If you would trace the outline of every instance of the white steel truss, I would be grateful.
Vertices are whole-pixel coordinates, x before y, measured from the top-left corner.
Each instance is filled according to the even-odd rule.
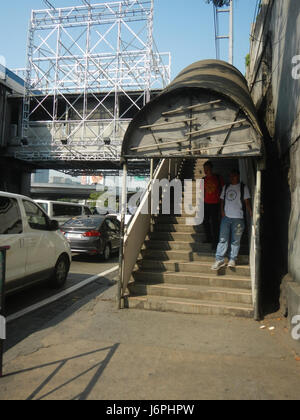
[[[170,83],[170,53],[159,54],[153,39],[153,0],[124,0],[116,2],[96,3],[84,0],[82,5],[63,8],[53,8],[32,11],[28,40],[28,61],[26,70],[23,118],[22,145],[14,152],[17,158],[34,161],[68,160],[118,160],[124,134],[132,117],[150,100],[152,91],[163,89]]]

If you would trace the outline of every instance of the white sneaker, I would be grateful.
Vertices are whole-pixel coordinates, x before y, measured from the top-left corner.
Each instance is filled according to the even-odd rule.
[[[224,260],[222,261],[217,261],[212,265],[211,270],[216,271],[217,271],[223,267],[225,267],[225,262]]]
[[[235,260],[230,260],[228,264],[228,267],[231,268],[235,268],[236,267],[236,263]]]

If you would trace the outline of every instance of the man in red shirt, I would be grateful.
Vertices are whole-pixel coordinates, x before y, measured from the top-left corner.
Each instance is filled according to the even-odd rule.
[[[220,197],[224,183],[223,178],[219,175],[213,174],[213,165],[211,161],[205,162],[204,169],[205,174],[204,183],[205,181],[204,190],[204,204],[205,208],[204,219],[204,226],[206,237],[205,243],[212,243],[212,249],[215,250],[217,246],[219,238],[220,216]]]

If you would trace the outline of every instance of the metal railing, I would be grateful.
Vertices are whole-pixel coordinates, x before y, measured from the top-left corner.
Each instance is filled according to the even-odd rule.
[[[148,234],[151,230],[152,212],[152,199],[153,187],[156,181],[175,178],[180,168],[181,159],[176,160],[162,159],[158,165],[156,170],[151,178],[144,194],[141,199],[140,204],[125,233],[121,245],[120,272],[118,298],[118,305],[120,308],[124,306],[126,297],[128,294],[128,284],[142,247]]]

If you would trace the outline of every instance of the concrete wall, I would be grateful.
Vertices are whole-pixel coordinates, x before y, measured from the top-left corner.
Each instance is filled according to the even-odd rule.
[[[9,114],[8,94],[8,90],[0,81],[0,149],[6,147],[8,134],[9,126],[10,121],[9,120],[10,112]]]
[[[261,10],[251,36],[250,64],[247,74],[250,89],[261,119],[265,123],[266,135],[266,169],[263,180],[264,230],[265,284],[265,291],[266,297],[279,297],[279,289],[282,278],[288,273],[294,282],[300,283],[300,147],[299,143],[300,133],[300,78],[295,79],[295,65],[292,58],[300,54],[300,0],[262,0]],[[291,301],[300,300],[300,296],[295,300],[290,298],[290,312],[293,311]]]
[[[0,147],[3,147],[4,145],[4,138],[3,134],[4,126],[4,116],[6,100],[6,91],[3,85],[2,86],[0,82]]]
[[[14,159],[2,158],[0,153],[0,191],[4,191],[12,193],[25,195],[30,196],[31,173],[34,169],[29,167]]]

